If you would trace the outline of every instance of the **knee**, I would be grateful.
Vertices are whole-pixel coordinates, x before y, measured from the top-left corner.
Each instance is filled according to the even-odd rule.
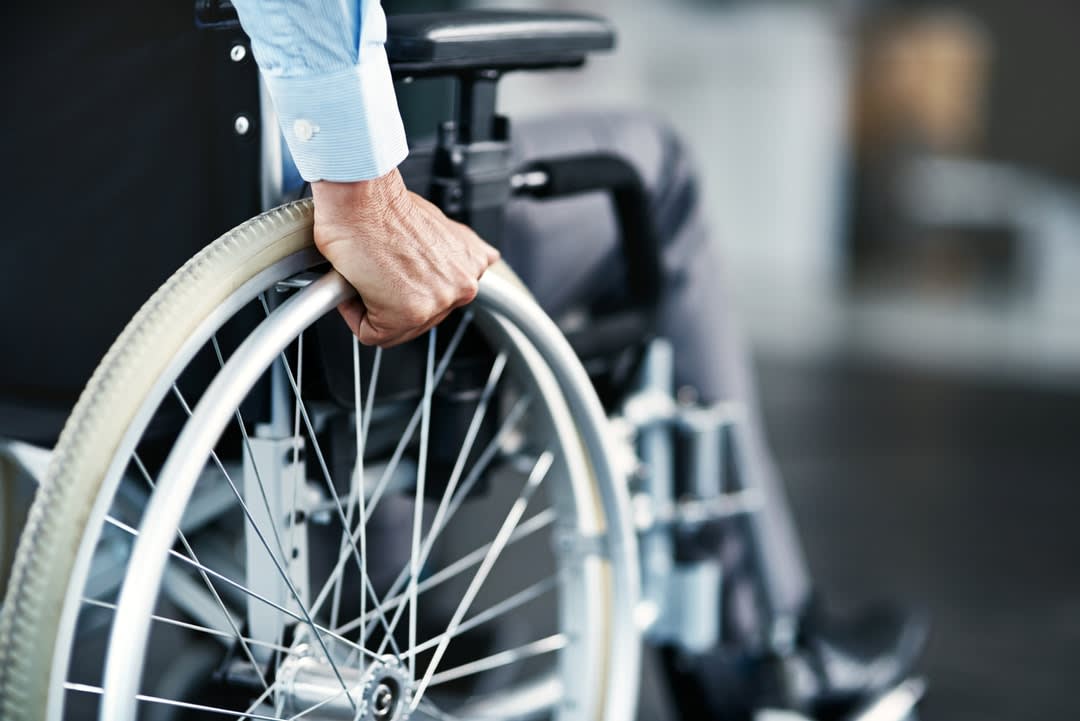
[[[696,176],[688,150],[677,132],[666,120],[655,114],[643,111],[624,111],[616,113],[598,113],[597,122],[605,125],[599,135],[600,143],[608,146],[602,149],[624,157],[636,167],[653,198],[659,200],[676,185],[696,185]]]
[[[675,237],[696,213],[699,193],[699,181],[691,153],[677,132],[663,119],[648,112],[624,112],[610,118],[609,135],[612,152],[626,158],[636,167],[648,190],[657,229],[665,240]]]
[[[674,129],[662,119],[648,112],[599,110],[566,112],[531,118],[514,125],[514,159],[521,164],[545,158],[596,153],[615,155],[628,161],[637,171],[647,190],[651,219],[655,225],[662,248],[660,261],[665,284],[675,283],[700,256],[706,235],[699,210],[699,185],[690,154]],[[581,224],[570,219],[573,212],[599,213],[600,220],[591,221],[588,245],[605,258],[615,257],[618,236],[608,207],[600,197],[557,200],[566,213],[553,213],[547,205],[541,216],[533,205],[519,205],[508,217],[508,223],[517,223],[517,236],[526,237],[540,227],[547,233],[559,221],[564,223],[562,236],[580,236]],[[550,242],[539,243],[510,243],[506,254],[513,266],[525,254],[539,255],[549,252]]]
[[[660,201],[678,186],[696,186],[696,177],[689,153],[676,132],[666,121],[654,114],[643,111],[588,110],[537,117],[522,122],[514,131],[519,160],[571,153],[594,152],[614,154],[626,159],[636,168],[654,201]]]

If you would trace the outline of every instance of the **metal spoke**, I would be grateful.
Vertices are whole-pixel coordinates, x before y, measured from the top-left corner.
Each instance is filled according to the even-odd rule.
[[[307,409],[300,396],[298,387],[287,358],[282,352],[280,358],[288,380],[298,402],[300,413],[310,438],[327,487],[334,501],[339,520],[347,531],[349,526],[323,454]],[[377,603],[378,597],[366,575],[361,570],[363,593],[370,593]],[[330,589],[330,579],[327,579],[316,603],[313,607],[316,614],[325,598],[324,593]],[[363,567],[355,542],[351,542],[352,550],[359,570]],[[260,298],[265,313],[268,317],[271,311],[263,293]],[[401,657],[395,641],[391,638],[391,645],[396,656]],[[376,606],[381,622],[386,626],[386,620],[380,608]],[[447,356],[451,352],[448,348]]]
[[[320,634],[324,634],[352,649],[360,650],[365,654],[377,660],[379,657],[372,652],[363,649],[357,644],[345,637],[312,621],[280,605],[236,581],[194,560],[175,550],[170,549],[169,555],[184,563],[200,570],[234,588],[238,591],[275,609],[286,616],[309,626],[314,630],[327,657],[333,667],[333,662],[321,641]],[[129,525],[107,514],[104,521],[136,538],[139,534],[138,531]]]
[[[297,339],[297,381],[298,391],[294,405],[292,457],[292,468],[297,468],[299,464],[300,415],[299,406],[302,399],[304,359],[303,347],[304,333],[300,332]],[[290,508],[290,519],[296,518],[297,500],[297,493],[300,483],[293,482],[292,487],[292,494]],[[293,548],[293,536],[296,532],[296,524],[291,520],[287,528],[289,547]],[[305,480],[302,475],[301,480]]]
[[[427,685],[434,686],[478,673],[491,670],[532,657],[560,650],[566,647],[570,641],[570,637],[562,633],[557,633],[539,640],[468,663],[442,672],[433,676]],[[422,689],[417,693],[422,693]]]
[[[432,522],[432,526],[425,541],[425,546],[430,546],[433,535],[437,534],[436,529],[441,527],[447,510],[474,444],[499,381],[506,366],[507,358],[506,353],[500,353],[495,360],[470,422],[467,432]],[[510,425],[517,422],[515,418]],[[511,413],[508,417],[515,415]]]
[[[357,452],[354,473],[355,487],[358,491],[355,501],[351,500],[349,510],[351,515],[354,501],[358,505],[359,525],[355,532],[359,535],[359,545],[363,568],[360,573],[366,576],[367,562],[366,518],[366,488],[364,488],[366,446],[374,405],[383,349],[376,346],[373,359],[366,406],[361,412],[361,391],[359,367],[359,340],[352,336],[354,385],[355,427]],[[351,526],[343,531],[342,547],[339,551],[339,561],[334,570],[335,589],[339,589],[342,582],[342,570],[346,559],[344,534],[353,533]],[[361,593],[360,602],[360,616],[365,618],[368,593]],[[337,615],[332,617],[331,628],[337,627]],[[347,663],[355,662],[351,651]],[[361,648],[365,647],[361,639]]]
[[[370,520],[376,505],[398,465],[405,450],[419,422],[422,410],[418,405],[380,478],[373,491],[367,511],[361,518],[361,528]],[[466,313],[450,341],[435,371],[434,384],[439,383],[454,354],[471,317],[471,313]],[[312,607],[314,613],[318,613],[326,599],[332,584],[342,574],[347,557],[342,556],[318,593]],[[375,369],[373,369],[373,378],[372,387],[369,391],[369,398],[367,414],[367,424],[371,423],[371,400],[374,396]],[[360,528],[351,535],[352,543],[356,543]],[[377,351],[376,358],[377,363],[380,356]]]
[[[270,521],[271,530],[281,558],[284,563],[289,557],[283,544],[274,519],[276,515],[271,508],[264,484],[258,467],[241,411],[238,405],[235,411],[234,415],[242,436],[245,450],[252,459],[252,467],[264,506]],[[224,369],[225,361],[215,334],[210,338],[220,368]],[[182,402],[189,417],[191,416],[191,411],[181,397]],[[179,397],[179,391],[175,383],[174,387]]]
[[[379,375],[383,350],[381,347],[376,347],[374,353],[371,375],[371,379],[368,385],[368,397],[365,408],[363,428],[361,438],[361,445],[365,447],[369,431]],[[358,340],[354,338],[354,342],[358,345]]]
[[[390,459],[372,493],[367,518],[364,520],[369,520],[386,488],[420,422],[422,411],[422,404],[417,405]],[[452,336],[434,373],[433,382],[436,386],[440,383],[457,349],[472,318],[472,311],[467,311],[463,316],[459,325]]]
[[[279,550],[281,562],[287,564],[289,556],[286,552],[275,521],[276,516],[271,507],[240,408],[236,407],[235,416],[242,435],[245,451],[251,459],[251,465],[278,550]],[[296,492],[299,484],[294,482],[292,486],[292,494],[288,528],[289,548],[294,548],[292,543],[295,525],[293,521],[296,517]],[[297,371],[298,389],[301,388],[303,364],[303,333],[297,338],[298,367]],[[293,469],[297,467],[299,451],[296,439],[299,435],[294,410],[294,432],[292,445]],[[220,368],[224,369],[225,361],[215,333],[210,338]],[[277,638],[283,641],[285,629],[283,625],[278,631]],[[275,663],[280,663],[280,654],[275,654]],[[297,389],[297,398],[302,397]]]
[[[155,621],[222,638],[239,640],[245,643],[265,647],[283,653],[290,654],[292,650],[281,645],[242,636],[238,638],[233,634],[217,629],[155,614],[150,617]],[[84,597],[80,600],[86,605],[116,611],[117,604]],[[267,690],[273,685],[267,685]]]
[[[257,662],[248,644],[223,600],[205,572],[200,570],[199,574],[214,599],[220,608],[228,624],[241,647],[242,651],[254,670],[264,689],[269,687],[261,667]],[[133,452],[132,459],[152,492],[155,490],[156,486],[148,470],[137,453]],[[181,529],[177,527],[177,535],[185,550],[192,559],[198,561],[198,557]]]
[[[430,419],[433,388],[433,372],[436,336],[436,329],[429,330],[424,393],[423,392],[419,460],[416,482],[409,568],[410,572],[409,593],[409,625],[408,629],[409,649],[415,649],[417,641],[417,581],[420,571],[419,555],[420,551],[427,464],[430,435]],[[409,656],[409,669],[411,678],[415,678],[415,654]]]
[[[358,499],[359,527],[361,555],[364,565],[366,575],[367,561],[367,552],[366,529],[368,515],[366,503],[366,490],[363,486],[365,475],[364,458],[366,454],[367,440],[372,417],[378,379],[383,349],[376,346],[372,365],[371,378],[368,387],[368,394],[367,403],[363,417],[362,432],[359,428],[361,418],[357,418],[359,435],[357,455],[359,492]],[[354,337],[354,352],[357,358],[356,374],[358,384],[359,372],[358,362],[359,350],[359,341]],[[366,615],[367,594],[361,594],[361,615]],[[359,413],[359,403],[356,407]],[[363,640],[360,647],[364,647]],[[358,393],[357,404],[360,398]]]
[[[554,461],[553,452],[545,451],[539,457],[522,490],[512,506],[498,533],[455,611],[444,637],[437,647],[423,678],[416,690],[411,706],[414,710],[418,702],[431,681],[437,667],[442,658],[449,643],[494,565],[524,513],[532,496],[546,477]]]
[[[265,690],[255,699],[249,704],[245,714],[251,714],[262,704],[267,700],[275,688],[277,688],[279,682],[275,681],[272,685]]]
[[[503,421],[501,426],[479,457],[457,493],[448,507],[438,526],[434,524],[422,549],[420,564],[425,563],[433,548],[435,540],[470,493],[472,488],[486,470],[500,448],[504,438],[513,428],[530,403],[530,397],[526,396],[519,399]],[[387,593],[388,596],[398,593],[405,582],[411,578],[407,568],[403,568]],[[398,608],[391,622],[391,629],[395,629],[400,620],[404,608]],[[365,639],[373,631],[370,626],[363,631]],[[385,641],[379,652],[384,651]]]
[[[350,695],[355,691],[363,688],[365,682],[361,681],[352,688],[339,691],[292,716],[288,717],[285,721],[296,721],[332,702],[336,700],[347,693]],[[363,712],[365,706],[361,705],[356,710],[355,718],[358,718]]]
[[[295,586],[275,555],[261,530],[255,522],[253,517],[241,494],[214,450],[211,450],[210,455],[218,466],[235,496],[251,528],[266,551],[285,584],[304,616],[308,625],[315,631],[316,625],[312,616],[304,604]],[[314,635],[317,642],[325,655],[342,688],[347,688],[339,669],[330,654],[321,635],[316,630]],[[192,413],[175,383],[172,387],[190,419]],[[355,704],[349,696],[351,703]]]
[[[448,510],[467,460],[471,452],[488,407],[506,364],[506,353],[501,353],[496,358],[471,419],[470,424],[434,517],[421,551],[420,565],[426,563],[435,539],[454,512]],[[497,433],[476,463],[474,471],[466,481],[466,486],[460,497],[466,497],[472,485],[486,467],[498,446],[501,433]],[[410,568],[410,590],[414,591],[418,574],[416,568]],[[516,421],[512,412],[507,417],[513,419],[508,422],[504,421],[503,428],[512,428]],[[387,595],[393,595],[400,580],[396,579]],[[392,628],[396,627],[399,616],[395,615],[392,624]],[[462,498],[457,498],[458,506]]]
[[[153,703],[246,719],[256,719],[260,721],[291,721],[278,716],[270,716],[248,712],[242,712],[226,709],[159,697],[145,694],[137,694],[136,699],[141,702]],[[64,682],[65,690],[92,694],[101,696],[104,692],[102,687],[70,682]]]
[[[346,503],[347,509],[346,516],[347,524],[342,530],[338,556],[340,558],[346,553],[352,531],[353,513],[359,499],[363,498],[362,480],[364,475],[364,467],[363,463],[364,449],[362,435],[363,426],[362,401],[362,391],[360,383],[359,360],[359,340],[353,335],[352,340],[352,362],[354,393],[354,432],[356,447],[356,457],[350,480],[350,489]],[[342,584],[342,577],[340,574],[334,584],[329,625],[332,629],[338,625]],[[360,573],[366,576],[367,563],[366,552],[366,533],[361,529],[359,540],[359,546],[361,565]],[[361,613],[365,610],[367,594],[361,592]],[[363,503],[360,499],[360,513],[363,514]]]
[[[238,409],[235,415],[241,430],[245,445],[245,449],[252,459],[252,464],[261,493],[262,498],[269,518],[273,519],[274,515],[265,492],[265,487],[259,475],[250,443],[242,418]],[[215,450],[210,450],[210,456],[225,478],[228,484],[232,488],[249,520],[259,536],[264,535],[254,522],[238,488]],[[182,408],[190,419],[194,413],[176,383],[174,383],[172,389]],[[284,550],[277,528],[276,524],[271,521],[271,530],[280,554],[278,560],[283,563],[288,557]],[[273,559],[274,553],[264,541],[267,552]],[[278,566],[283,575],[288,575]]]
[[[301,416],[311,441],[325,484],[331,495],[339,521],[345,529],[349,529],[349,523],[345,515],[341,500],[333,481],[309,414],[305,404],[300,399],[299,404]],[[296,381],[286,357],[282,352],[280,359],[284,367],[286,375],[294,393],[299,399]],[[369,579],[361,570],[362,593],[370,593],[377,603],[378,596],[374,590]],[[358,569],[363,569],[357,545],[353,542],[349,544]],[[381,623],[388,628],[387,621],[380,608],[376,607]],[[394,640],[390,638],[391,646],[395,656],[400,657],[400,652]],[[315,614],[319,611],[319,603],[313,606]],[[329,584],[325,584],[324,589],[329,591]]]
[[[478,613],[461,623],[452,634],[445,632],[422,642],[405,653],[416,655],[442,642],[445,637],[450,639],[459,636],[484,623],[494,620],[558,587],[561,578],[556,574],[538,582],[516,593]]]
[[[288,548],[296,548],[297,519],[297,496],[298,490],[302,484],[306,486],[306,471],[299,465],[300,438],[300,417],[299,406],[302,399],[304,361],[304,332],[300,331],[297,338],[297,381],[298,391],[294,405],[292,435],[292,457],[291,468],[294,474],[298,473],[300,477],[293,479],[289,507],[288,523],[286,531]],[[279,642],[283,642],[286,629],[284,623],[279,629],[278,638]],[[275,373],[272,379],[275,388],[280,382],[279,377]],[[275,660],[275,665],[280,665],[280,654]]]
[[[338,557],[342,558],[346,552],[352,531],[353,515],[354,508],[359,505],[361,527],[359,531],[359,547],[361,563],[360,573],[363,577],[367,575],[366,527],[363,520],[365,510],[363,482],[364,476],[365,434],[359,359],[360,353],[358,339],[353,335],[352,343],[353,378],[354,390],[354,429],[356,448],[356,456],[350,486],[347,517],[348,525],[343,528]],[[337,627],[339,617],[340,599],[343,577],[339,574],[334,584],[334,594],[331,608],[330,627]],[[368,594],[364,591],[360,595],[361,613],[365,613]]]
[[[425,579],[418,584],[418,593],[423,593],[448,581],[481,562],[492,545],[492,541],[479,547]],[[533,516],[519,525],[512,535],[507,545],[511,545],[553,524],[557,517],[556,511],[549,508]],[[335,633],[345,634],[355,629],[370,619],[357,618],[335,630]],[[407,598],[406,594],[402,593],[383,602],[385,608],[397,608],[404,604]]]

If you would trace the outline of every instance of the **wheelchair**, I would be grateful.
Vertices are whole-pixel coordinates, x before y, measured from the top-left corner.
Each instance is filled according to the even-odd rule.
[[[502,209],[511,195],[551,198],[590,192],[609,193],[620,226],[630,294],[623,306],[596,310],[582,331],[557,327],[504,265],[484,275],[476,302],[415,342],[388,351],[361,347],[336,316],[335,307],[356,292],[314,251],[311,200],[299,199],[264,212],[214,241],[177,271],[143,306],[101,361],[59,437],[23,533],[0,620],[0,706],[4,719],[348,719],[368,721],[495,718],[630,719],[637,703],[642,641],[699,652],[719,643],[722,569],[713,552],[717,535],[760,503],[751,484],[739,472],[740,406],[697,407],[674,398],[671,347],[651,329],[659,292],[657,239],[641,182],[628,162],[600,155],[553,158],[516,169],[509,164],[509,123],[495,112],[496,83],[505,72],[575,67],[615,42],[611,27],[584,15],[478,12],[391,17],[387,47],[398,78],[450,77],[457,85],[456,118],[439,126],[435,144],[413,150],[401,170],[408,185],[497,245]],[[909,719],[923,687],[909,680],[858,713],[856,719]],[[207,4],[202,22],[236,30],[226,4]]]

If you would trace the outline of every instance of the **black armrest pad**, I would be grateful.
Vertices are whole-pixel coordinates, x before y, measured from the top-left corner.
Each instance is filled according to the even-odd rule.
[[[454,11],[456,12],[397,15],[388,18],[387,52],[395,72],[419,74],[469,69],[508,69],[545,67],[580,64],[589,52],[612,49],[615,41],[614,30],[605,19],[584,14],[513,11]]]

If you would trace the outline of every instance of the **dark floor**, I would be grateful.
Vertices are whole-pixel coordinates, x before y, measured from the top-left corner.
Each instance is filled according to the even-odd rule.
[[[900,597],[923,603],[933,613],[934,631],[924,668],[932,687],[922,718],[932,721],[1069,721],[1080,718],[1080,392],[1022,389],[989,382],[878,368],[833,366],[814,369],[763,359],[759,365],[759,384],[772,444],[789,489],[815,577],[828,600],[842,605],[869,596]]]

